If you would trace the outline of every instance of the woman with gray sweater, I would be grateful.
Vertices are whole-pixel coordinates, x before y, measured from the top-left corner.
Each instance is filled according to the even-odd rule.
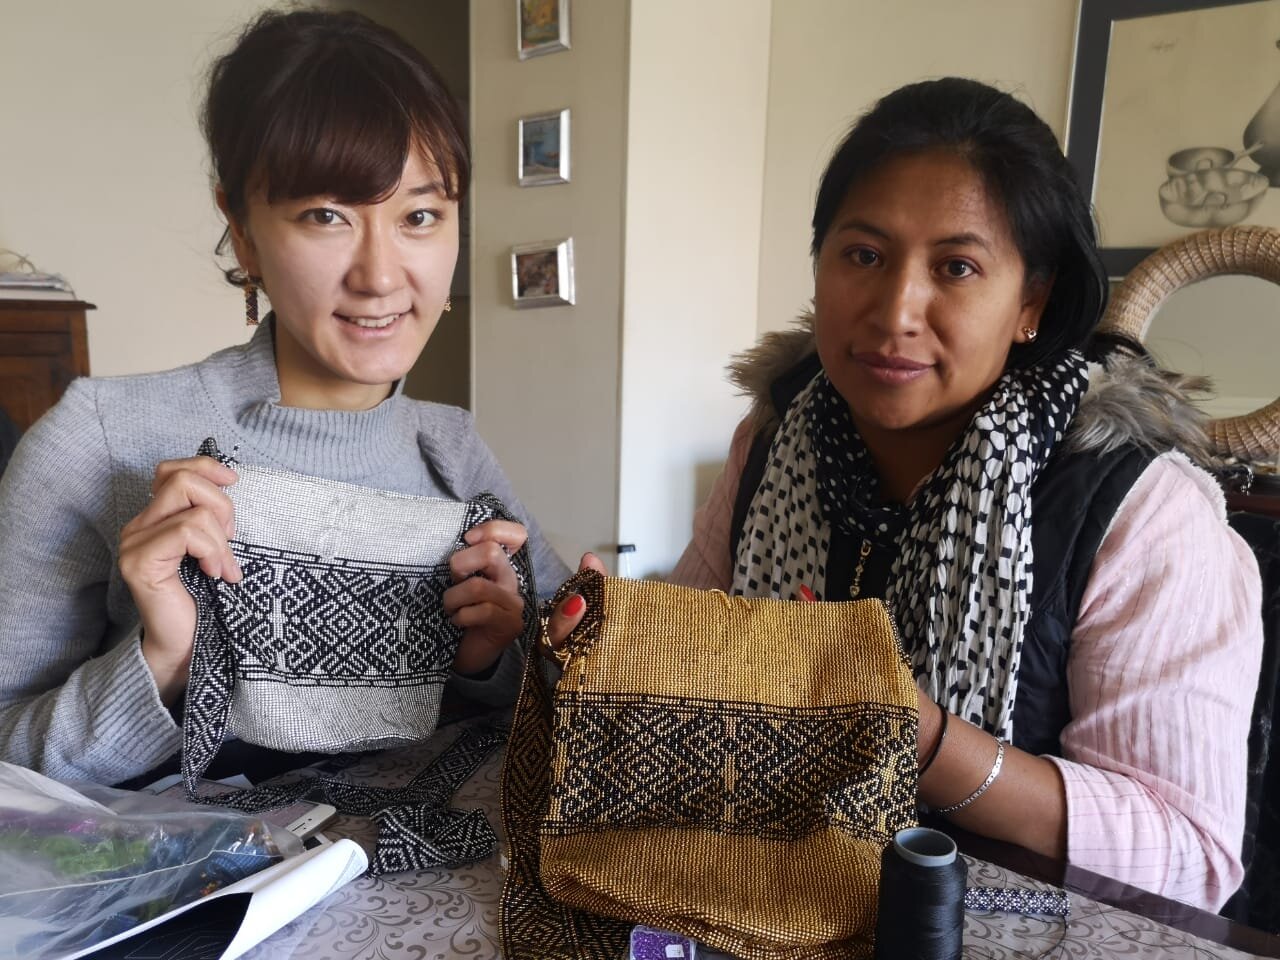
[[[235,471],[210,458],[190,456],[208,435],[246,462],[404,494],[462,499],[490,490],[517,516],[526,516],[465,410],[406,399],[400,388],[448,303],[458,246],[458,207],[469,182],[469,158],[462,117],[431,65],[397,35],[357,15],[301,11],[260,16],[213,68],[203,119],[217,181],[216,194],[240,266],[227,275],[245,290],[247,320],[256,323],[259,288],[274,308],[246,343],[164,374],[78,380],[20,443],[0,486],[0,758],[58,778],[117,783],[151,772],[179,751],[182,731],[175,718],[190,667],[196,609],[177,572],[190,555],[207,575],[236,583],[242,575],[227,543],[235,528],[234,510],[223,488],[235,482]],[[472,697],[499,704],[512,701],[524,658],[514,641],[522,631],[523,605],[508,554],[529,540],[537,581],[552,588],[568,573],[535,526],[494,520],[473,529],[450,563],[456,583],[444,595],[445,611],[463,632],[451,682]]]

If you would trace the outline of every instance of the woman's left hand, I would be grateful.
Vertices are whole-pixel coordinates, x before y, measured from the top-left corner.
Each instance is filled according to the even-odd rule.
[[[444,610],[454,624],[463,628],[463,636],[453,666],[461,674],[479,673],[490,667],[523,631],[523,604],[517,577],[508,557],[523,546],[528,536],[524,525],[512,521],[490,520],[476,526],[463,535],[467,546],[454,553],[449,561],[454,584],[443,595]]]
[[[572,631],[580,624],[588,608],[582,594],[574,593],[561,600],[551,612],[547,622],[546,641],[552,651],[560,650]],[[607,569],[595,554],[589,552],[582,555],[578,571],[593,570],[605,576],[609,575]],[[540,649],[544,656],[549,656],[547,649],[539,644]]]

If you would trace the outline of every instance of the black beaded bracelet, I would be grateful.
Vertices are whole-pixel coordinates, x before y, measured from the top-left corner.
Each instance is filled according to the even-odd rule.
[[[923,776],[934,762],[939,754],[947,733],[948,728],[949,712],[939,703],[937,705],[941,714],[941,730],[938,739],[918,771],[918,779]]]

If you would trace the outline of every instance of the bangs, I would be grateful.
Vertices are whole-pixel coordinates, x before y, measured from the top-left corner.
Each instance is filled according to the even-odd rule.
[[[250,110],[260,115],[247,118],[233,164],[239,168],[221,181],[243,183],[246,193],[263,188],[268,202],[326,195],[346,204],[377,203],[396,191],[411,149],[418,149],[438,172],[450,200],[461,200],[469,181],[470,165],[461,113],[452,97],[421,63],[351,44],[329,43],[321,50],[297,51],[292,63],[281,64],[273,89],[259,90]],[[250,148],[250,131],[259,130],[255,149]],[[233,208],[242,206],[246,196],[231,197]]]

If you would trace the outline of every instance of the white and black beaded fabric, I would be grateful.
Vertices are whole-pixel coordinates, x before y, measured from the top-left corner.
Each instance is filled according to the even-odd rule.
[[[993,912],[1048,916],[1066,919],[1070,918],[1070,899],[1067,893],[1061,890],[1031,890],[1011,888],[968,887],[964,897],[964,908],[968,911],[987,913]]]
[[[888,546],[895,554],[885,601],[896,620],[917,678],[924,678],[928,692],[952,712],[1006,740],[1011,738],[1018,669],[1032,590],[1032,485],[1073,417],[1087,385],[1087,365],[1074,350],[1052,364],[1004,373],[944,460],[905,507],[882,503],[874,464],[850,418],[847,404],[822,371],[793,399],[773,439],[765,471],[750,504],[739,543],[732,590],[743,595],[795,599],[802,583],[820,591],[825,582],[833,528]]]
[[[510,730],[503,724],[466,725],[447,747],[401,788],[374,787],[310,769],[296,773],[292,779],[214,796],[189,795],[194,802],[253,812],[284,807],[306,798],[327,803],[344,815],[369,817],[379,824],[375,848],[368,872],[373,875],[471,863],[491,856],[497,844],[497,836],[481,810],[462,811],[448,806],[450,798],[494,750],[505,744]]]
[[[179,575],[196,602],[197,622],[183,721],[182,773],[189,797],[227,736],[285,752],[356,753],[427,739],[435,730],[444,689],[462,634],[444,612],[442,596],[452,583],[449,561],[469,529],[491,518],[513,519],[499,500],[485,493],[464,501],[409,496],[239,463],[220,453],[211,437],[198,451],[236,469],[239,479],[226,490],[235,509],[235,536],[229,543],[244,575],[237,585],[206,576],[191,557],[184,561]],[[537,629],[536,589],[527,547],[510,557],[525,601],[525,645]],[[284,795],[261,789],[217,800],[244,809],[263,809],[286,801]],[[379,810],[408,803],[387,798]],[[402,812],[396,823],[413,820]]]

